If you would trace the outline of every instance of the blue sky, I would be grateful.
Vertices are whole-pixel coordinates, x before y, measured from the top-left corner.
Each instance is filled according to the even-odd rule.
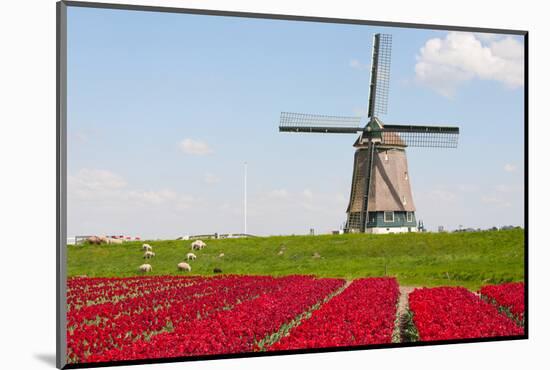
[[[68,8],[68,235],[125,234],[146,237],[167,237],[206,232],[241,232],[243,228],[243,162],[248,162],[248,232],[262,235],[306,233],[313,227],[320,233],[338,228],[344,222],[352,171],[354,135],[286,134],[277,132],[280,111],[343,115],[363,115],[367,107],[372,34],[381,32],[393,34],[391,81],[388,114],[380,118],[387,123],[460,125],[461,132],[458,149],[410,148],[407,153],[418,219],[422,219],[429,229],[502,225],[523,225],[523,120],[522,39],[518,37],[350,25],[79,8]]]

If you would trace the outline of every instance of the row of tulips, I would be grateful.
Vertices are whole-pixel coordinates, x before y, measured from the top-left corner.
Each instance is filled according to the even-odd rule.
[[[281,289],[262,294],[257,298],[240,303],[230,310],[226,311],[222,310],[214,312],[202,319],[187,320],[174,326],[174,330],[156,335],[149,340],[145,339],[137,340],[127,347],[114,349],[89,357],[87,361],[113,361],[131,359],[161,358],[202,355],[251,352],[258,349],[258,343],[268,335],[277,331],[283,325],[291,321],[296,317],[344,285],[345,281],[341,279],[317,279],[306,276],[293,276],[278,279]]]
[[[226,290],[233,286],[238,277],[228,277],[224,279],[208,279],[204,278],[191,283],[184,279],[180,281],[167,281],[164,285],[160,284],[154,287],[144,287],[143,294],[132,296],[127,295],[125,299],[120,299],[115,302],[108,302],[113,299],[108,295],[107,302],[90,305],[73,310],[68,310],[68,327],[73,329],[77,326],[86,325],[91,321],[107,322],[119,316],[136,316],[147,310],[158,310],[164,307],[170,307],[172,303],[182,298],[191,299],[216,293],[219,290]]]
[[[424,288],[414,290],[409,296],[409,307],[413,314],[413,321],[417,329],[420,341],[427,341],[461,339],[490,337],[522,335],[524,330],[505,315],[499,312],[497,308],[466,289],[461,287],[439,287],[437,288]]]
[[[296,327],[286,336],[267,350],[281,350],[311,348],[320,348],[387,343],[391,343],[396,314],[397,302],[399,295],[398,285],[395,278],[367,278],[356,280],[340,294],[336,296],[312,313],[311,317]]]
[[[497,285],[490,285],[482,287],[480,291],[480,294],[491,302],[507,310],[518,322],[523,323],[525,310],[524,305],[525,301],[524,282],[516,282],[514,283],[508,283]]]
[[[68,312],[69,325],[67,334],[68,358],[71,362],[81,362],[114,348],[123,348],[138,340],[150,337],[162,332],[171,330],[177,325],[202,318],[216,311],[227,310],[244,301],[252,299],[262,294],[283,289],[290,278],[276,279],[272,277],[245,277],[229,276],[224,278],[202,279],[194,284],[169,290],[159,289],[157,293],[150,293],[145,296],[129,299],[113,304],[99,304]]]
[[[144,295],[162,289],[173,289],[174,287],[193,284],[197,281],[203,279],[196,277],[182,277],[142,276],[144,277],[120,278],[69,278],[67,285],[67,306],[68,311],[81,309],[80,308],[103,303],[115,303],[119,301]]]

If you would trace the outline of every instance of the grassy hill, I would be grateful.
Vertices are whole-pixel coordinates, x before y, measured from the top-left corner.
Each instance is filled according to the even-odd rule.
[[[446,285],[462,285],[475,290],[483,284],[523,280],[524,258],[524,230],[517,230],[462,233],[437,233],[378,235],[357,234],[310,236],[284,236],[235,239],[205,240],[208,246],[201,251],[195,251],[198,260],[190,262],[193,274],[211,275],[214,267],[220,267],[224,273],[237,274],[283,275],[292,274],[313,274],[318,276],[351,278],[389,275],[397,277],[401,285],[427,286]],[[68,275],[102,276],[106,277],[138,275],[137,267],[144,262],[141,246],[143,242],[128,242],[122,245],[80,246],[68,246]],[[190,241],[150,241],[157,256],[150,261],[155,275],[180,274],[176,267],[190,250]],[[283,244],[285,248],[283,255],[277,255]],[[319,253],[321,258],[313,258],[313,253]],[[217,256],[223,252],[223,259]]]

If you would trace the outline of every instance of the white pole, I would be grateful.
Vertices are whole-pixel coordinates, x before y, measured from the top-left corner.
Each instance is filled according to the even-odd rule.
[[[244,165],[244,234],[247,234],[247,162],[245,162]]]

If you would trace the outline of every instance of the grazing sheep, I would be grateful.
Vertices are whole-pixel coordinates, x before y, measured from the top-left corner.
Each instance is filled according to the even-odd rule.
[[[213,270],[214,273],[222,273],[222,269],[218,267],[215,267]]]
[[[123,240],[122,239],[108,238],[107,241],[108,244],[122,244],[123,242]]]
[[[94,236],[90,236],[92,237],[87,238],[87,241],[91,244],[100,244],[101,242],[99,238],[100,237]]]
[[[149,259],[153,257],[155,257],[155,253],[150,251],[146,251],[144,254],[143,258],[145,258]]]
[[[188,260],[194,260],[196,259],[196,255],[192,253],[187,253],[186,258]]]
[[[152,251],[152,247],[148,244],[143,244],[142,249],[145,251]]]
[[[193,242],[192,241],[191,248],[193,250],[202,250],[205,246],[206,248],[206,243],[205,243],[201,240],[197,240]]]
[[[102,236],[98,237],[100,243],[103,244],[107,244],[109,243],[109,239],[105,236]]]
[[[283,249],[282,251],[281,249],[278,253],[279,256],[283,255],[284,253]]]
[[[220,253],[218,257],[221,258],[225,256],[225,254],[224,253]]]
[[[177,265],[178,269],[182,271],[186,271],[190,272],[191,271],[191,267],[188,263],[184,262],[182,262]]]
[[[139,271],[144,272],[148,272],[152,271],[152,266],[149,264],[141,264],[143,265],[139,266]]]
[[[321,258],[321,255],[317,252],[315,252],[312,257],[312,258],[317,259]]]

